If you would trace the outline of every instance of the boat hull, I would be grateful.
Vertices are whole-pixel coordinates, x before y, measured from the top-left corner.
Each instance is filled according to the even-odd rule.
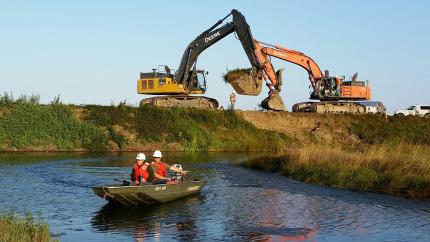
[[[200,193],[206,181],[195,180],[191,181],[180,182],[176,184],[165,184],[133,186],[126,186],[117,184],[92,187],[93,192],[98,196],[110,202],[125,205],[131,205],[161,203],[167,202],[189,196],[195,194]]]

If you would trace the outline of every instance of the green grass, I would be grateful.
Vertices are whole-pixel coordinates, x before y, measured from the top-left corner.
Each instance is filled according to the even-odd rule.
[[[358,115],[352,126],[351,131],[364,141],[371,144],[392,143],[396,144],[404,142],[414,144],[425,144],[430,145],[430,120],[427,118],[409,116],[403,117],[389,117],[389,121],[386,123],[384,117],[377,115]]]
[[[18,149],[26,148],[49,147],[54,147],[59,150],[72,150],[80,148],[84,148],[88,150],[103,150],[106,145],[107,138],[102,129],[89,122],[85,123],[80,122],[76,119],[68,106],[61,104],[44,105],[32,103],[17,103],[13,104],[0,106],[0,109],[7,110],[7,114],[0,118],[0,142],[3,147],[10,147]]]
[[[122,126],[131,132],[136,133],[140,142],[143,143],[156,142],[177,143],[182,146],[184,151],[246,151],[269,150],[282,150],[290,140],[287,135],[261,130],[239,117],[232,111],[191,109],[143,107],[137,108],[124,106],[87,106],[85,120],[99,126],[106,127],[110,130],[116,125]],[[111,134],[111,139],[115,140],[120,139],[122,144],[127,143],[127,138],[117,133]]]
[[[250,69],[244,69],[238,68],[236,69],[230,70],[224,74],[223,73],[223,78],[225,83],[228,83],[232,81],[242,77],[246,77],[250,75]]]
[[[49,105],[38,104],[38,96],[27,97],[23,96],[16,100],[9,93],[0,97],[0,150],[7,151],[42,151],[46,150],[57,151],[67,151],[84,150],[89,151],[108,150],[112,147],[122,150],[141,149],[140,147],[156,147],[164,150],[189,151],[281,151],[292,141],[287,135],[259,129],[240,117],[233,111],[168,108],[142,107],[139,108],[127,106],[123,103],[117,106],[103,106],[93,105],[83,106],[63,105],[57,96]]]
[[[49,232],[49,225],[45,222],[36,220],[32,215],[28,213],[24,217],[20,217],[13,213],[6,214],[0,215],[0,241],[15,242],[27,241],[38,242],[43,242],[60,241],[52,238]]]

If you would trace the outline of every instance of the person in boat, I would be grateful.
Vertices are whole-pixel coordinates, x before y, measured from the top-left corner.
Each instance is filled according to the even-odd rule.
[[[146,157],[144,153],[139,153],[136,157],[136,162],[135,162],[130,175],[131,181],[131,185],[138,185],[148,181],[149,176],[148,172],[148,168],[150,164],[146,161]]]
[[[186,175],[188,172],[181,169],[175,166],[171,166],[161,161],[162,155],[160,151],[156,150],[153,154],[154,161],[151,164],[148,168],[148,175],[149,173],[148,181],[153,183],[154,184],[164,184],[170,182],[171,182],[171,178],[168,178],[167,170],[171,170],[181,174],[182,175]]]

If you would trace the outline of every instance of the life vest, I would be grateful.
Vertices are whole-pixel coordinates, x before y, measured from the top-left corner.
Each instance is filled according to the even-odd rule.
[[[141,177],[146,181],[148,180],[149,174],[147,170],[149,165],[150,164],[146,162],[141,165],[143,166],[140,166],[136,163],[134,164],[131,175],[131,180],[134,181],[139,181],[139,176],[143,176]]]
[[[167,177],[167,171],[165,163],[161,162],[157,164],[158,163],[152,162],[152,164],[156,166],[156,172],[159,176],[160,175],[164,177]]]

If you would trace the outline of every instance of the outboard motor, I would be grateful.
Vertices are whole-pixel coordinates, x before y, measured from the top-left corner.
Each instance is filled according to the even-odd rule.
[[[182,178],[181,173],[175,172],[173,172],[175,173],[171,176],[172,180],[178,181],[182,181]],[[182,170],[182,166],[179,164],[174,164],[172,165],[181,170]]]

